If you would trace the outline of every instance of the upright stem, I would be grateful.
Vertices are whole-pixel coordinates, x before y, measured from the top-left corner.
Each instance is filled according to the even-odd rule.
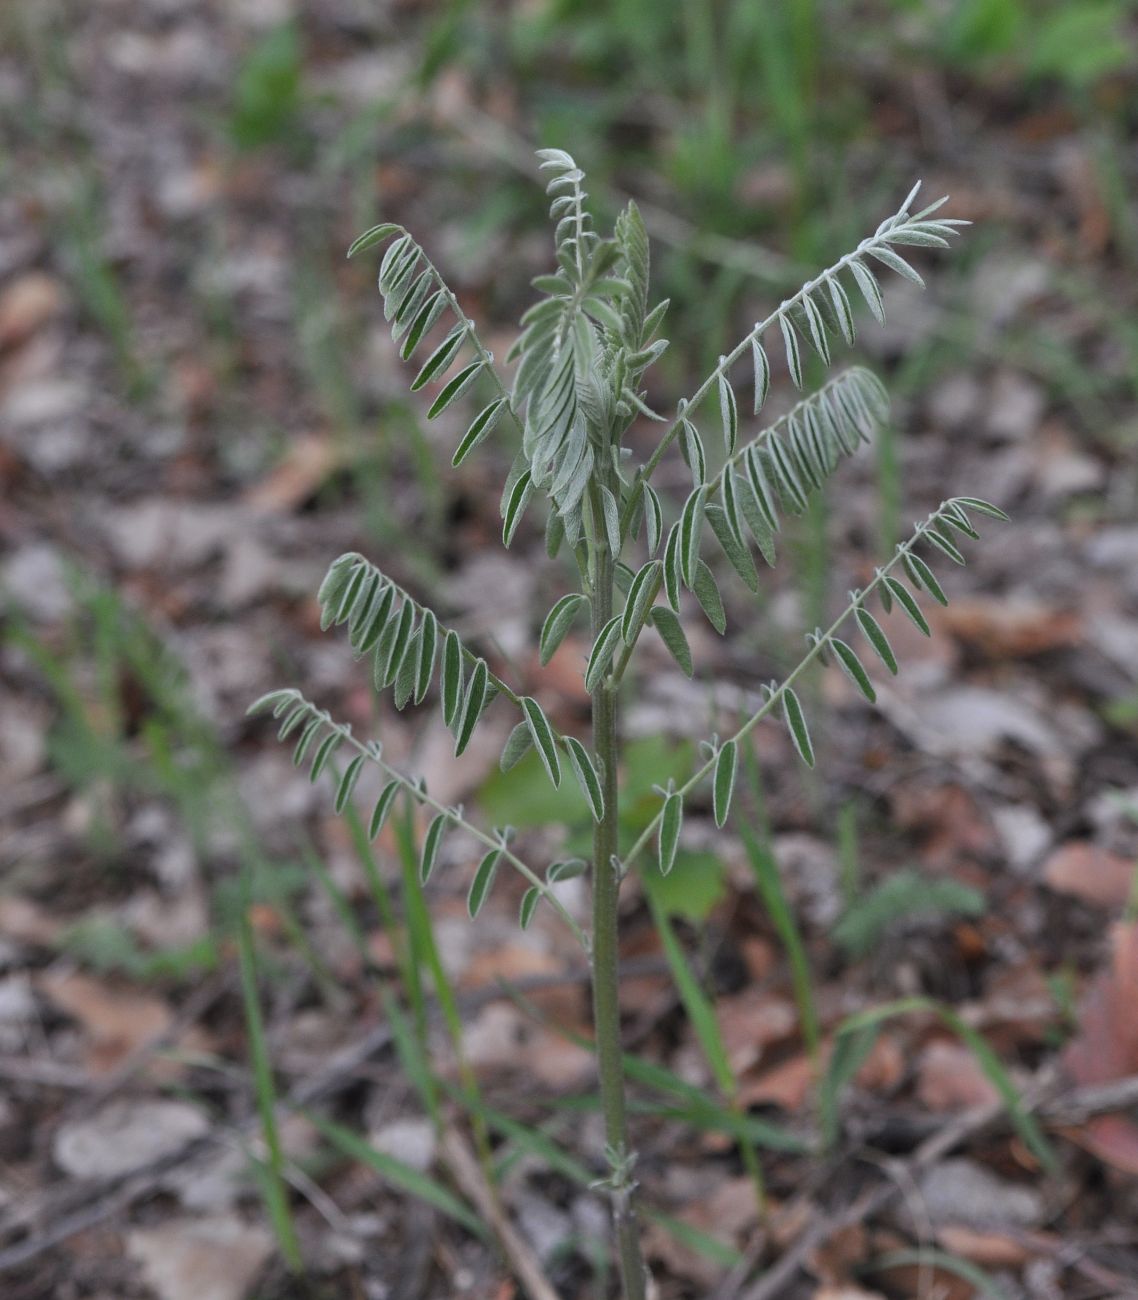
[[[632,1153],[628,1147],[618,992],[619,988],[618,908],[620,878],[613,860],[618,851],[618,783],[617,684],[609,679],[598,687],[592,701],[593,744],[603,770],[604,817],[594,830],[592,959],[594,1016],[602,1109],[611,1164],[610,1189],[624,1300],[645,1300],[646,1278],[633,1202]],[[614,561],[606,546],[598,541],[595,581],[592,593],[592,623],[594,639],[613,614]]]

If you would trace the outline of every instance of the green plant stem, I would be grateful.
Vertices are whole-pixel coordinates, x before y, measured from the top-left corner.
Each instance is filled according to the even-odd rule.
[[[618,862],[618,777],[617,688],[607,681],[597,689],[592,702],[593,747],[602,765],[604,816],[594,829],[592,955],[594,1016],[600,1088],[606,1138],[612,1165],[609,1184],[624,1300],[645,1300],[645,1274],[633,1201],[632,1158],[628,1147],[619,1004],[618,906],[620,882]],[[592,594],[592,623],[594,639],[613,614],[614,560],[605,544],[597,544],[597,565]]]

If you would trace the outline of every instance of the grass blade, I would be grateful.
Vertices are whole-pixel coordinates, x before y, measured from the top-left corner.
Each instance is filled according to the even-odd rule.
[[[298,1274],[303,1272],[303,1261],[291,1213],[284,1173],[285,1160],[276,1115],[277,1097],[260,1002],[254,940],[249,913],[250,882],[247,872],[243,879],[243,903],[237,934],[241,989],[257,1104],[268,1159],[263,1166],[263,1182],[266,1205],[281,1251],[290,1271]]]
[[[307,1117],[332,1145],[344,1155],[369,1167],[393,1188],[425,1202],[455,1221],[482,1240],[489,1240],[489,1233],[477,1214],[442,1184],[428,1175],[387,1154],[377,1150],[349,1129],[312,1112],[306,1112]]]

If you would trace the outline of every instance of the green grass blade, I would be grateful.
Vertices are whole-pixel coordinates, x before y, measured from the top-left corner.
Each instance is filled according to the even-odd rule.
[[[387,1183],[396,1189],[425,1202],[461,1225],[477,1237],[485,1241],[489,1240],[489,1232],[476,1213],[439,1181],[385,1153],[378,1151],[351,1130],[312,1112],[305,1112],[309,1120],[342,1154],[371,1168]]]
[[[745,1113],[732,1112],[717,1102],[705,1092],[665,1067],[625,1052],[622,1057],[623,1071],[629,1080],[679,1100],[681,1105],[666,1105],[629,1101],[630,1110],[676,1119],[701,1130],[726,1133],[768,1149],[797,1153],[809,1150],[810,1144],[788,1129]],[[591,1040],[547,1018],[527,999],[515,991],[506,988],[512,999],[532,1020],[578,1046],[593,1052],[596,1047]],[[582,1101],[588,1108],[595,1109],[599,1104],[598,1098],[591,1095]]]
[[[387,988],[381,994],[385,1014],[392,1031],[392,1039],[401,1064],[423,1107],[437,1127],[441,1126],[442,1118],[438,1095],[439,1089],[427,1055],[425,1046],[404,1013],[395,997]]]
[[[663,1227],[676,1241],[726,1269],[733,1268],[741,1262],[742,1256],[736,1249],[691,1224],[659,1211],[645,1207],[641,1212],[645,1217]]]
[[[728,1055],[714,1007],[702,989],[683,952],[667,914],[652,890],[647,893],[655,926],[661,938],[668,963],[680,997],[717,1085],[733,1113],[740,1113],[736,1103],[737,1083]],[[763,1213],[766,1198],[765,1185],[760,1158],[751,1139],[740,1136],[741,1157],[753,1182],[759,1214]]]
[[[933,1248],[897,1250],[874,1260],[867,1267],[872,1271],[885,1271],[896,1267],[911,1266],[933,1266],[956,1275],[974,1286],[979,1296],[992,1300],[1010,1300],[1009,1293],[988,1273],[973,1263],[944,1251]]]
[[[918,996],[895,1001],[857,1013],[847,1018],[838,1031],[838,1036],[853,1034],[869,1028],[875,1028],[885,1021],[915,1011],[930,1013],[936,1016],[972,1050],[983,1072],[998,1092],[1008,1111],[1012,1123],[1022,1140],[1046,1169],[1051,1170],[1057,1167],[1054,1152],[1037,1122],[1024,1105],[1019,1093],[1001,1061],[986,1040],[951,1009],[931,999]]]
[[[684,954],[669,918],[652,891],[646,891],[655,927],[662,943],[671,974],[681,1000],[719,1090],[729,1099],[736,1092],[736,1082],[713,1006],[701,987]]]
[[[803,1036],[811,1056],[817,1061],[820,1038],[819,1024],[808,957],[802,937],[784,892],[780,875],[769,849],[758,841],[748,825],[742,823],[740,831],[759,894],[787,955],[795,1001],[801,1018]]]
[[[455,992],[441,959],[419,874],[419,856],[416,850],[414,830],[414,809],[408,800],[395,823],[396,840],[402,869],[403,896],[415,981],[421,984],[421,972],[424,968],[429,971],[441,1012],[454,1049],[463,1086],[473,1103],[480,1099],[478,1085],[466,1059],[462,1020]],[[488,1142],[484,1126],[478,1120],[475,1125],[475,1140],[488,1178]],[[424,1052],[426,1048],[426,1016],[420,1018],[418,1027]]]
[[[237,933],[241,988],[258,1111],[268,1159],[262,1165],[262,1183],[267,1211],[287,1266],[293,1274],[303,1273],[303,1261],[289,1205],[288,1189],[283,1174],[285,1161],[276,1116],[277,1096],[260,1003],[253,932],[249,916],[249,878],[246,872],[243,884],[244,897]]]

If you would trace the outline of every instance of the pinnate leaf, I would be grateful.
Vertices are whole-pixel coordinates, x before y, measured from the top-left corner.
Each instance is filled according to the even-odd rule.
[[[366,756],[361,753],[354,756],[345,769],[338,784],[334,804],[335,811],[341,814],[349,801],[357,781]]]
[[[433,420],[461,396],[474,381],[483,366],[483,360],[479,359],[470,363],[457,373],[442,389],[428,410],[426,419]]]
[[[718,380],[718,386],[720,411],[725,451],[728,456],[734,455],[738,438],[738,413],[735,395],[728,379],[721,369]],[[721,367],[726,363],[726,357],[720,357],[719,363]]]
[[[349,247],[346,257],[351,258],[357,254],[382,242],[396,232],[403,229],[397,223],[386,222],[374,226],[356,238]]]
[[[900,581],[888,575],[885,579],[885,586],[893,597],[915,626],[926,636],[931,635],[931,630],[917,602],[907,588]]]
[[[468,745],[486,702],[488,691],[488,670],[485,661],[479,657],[471,674],[464,700],[460,723],[456,740],[455,755],[460,756]]]
[[[620,634],[621,616],[614,616],[601,630],[596,639],[589,658],[585,674],[585,685],[588,692],[592,695],[600,683],[613,657]]]

